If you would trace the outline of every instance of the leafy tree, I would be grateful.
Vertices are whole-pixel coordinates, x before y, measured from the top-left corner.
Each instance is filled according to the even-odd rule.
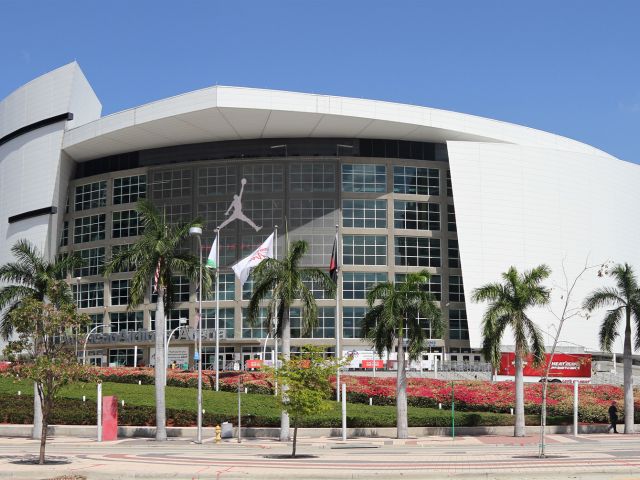
[[[503,283],[489,283],[475,290],[471,299],[476,302],[490,302],[482,322],[483,350],[485,358],[495,366],[499,364],[501,353],[500,347],[505,330],[510,326],[515,342],[515,419],[514,436],[520,437],[525,435],[524,397],[524,384],[523,373],[524,359],[532,353],[534,365],[541,365],[545,359],[545,350],[543,336],[539,329],[526,313],[529,308],[549,304],[550,290],[539,284],[551,275],[550,269],[544,264],[520,274],[514,266],[510,267],[508,271],[502,274]]]
[[[145,295],[158,270],[157,292],[159,300],[156,304],[155,320],[155,386],[156,408],[156,441],[166,441],[166,415],[164,375],[166,367],[165,363],[166,311],[171,310],[174,287],[173,276],[184,275],[195,281],[199,280],[200,263],[198,258],[185,251],[183,244],[188,239],[190,227],[201,225],[199,220],[173,225],[166,222],[166,218],[156,210],[149,200],[139,200],[137,207],[139,219],[143,226],[144,231],[140,239],[128,248],[119,250],[105,266],[105,277],[122,270],[134,270],[130,290],[129,307],[134,308],[144,301]],[[207,269],[203,269],[203,289],[208,290],[211,280]]]
[[[595,290],[584,302],[584,307],[590,311],[605,307],[611,307],[603,319],[600,327],[599,338],[601,349],[610,352],[614,341],[619,334],[620,324],[624,321],[623,357],[624,373],[624,408],[625,434],[634,433],[634,410],[632,364],[632,319],[635,329],[634,349],[640,349],[640,288],[631,266],[627,263],[615,265],[608,274],[614,279],[615,287],[603,287]]]
[[[330,378],[336,371],[338,364],[336,360],[323,358],[322,349],[318,347],[304,346],[300,355],[288,359],[284,359],[279,369],[268,369],[274,373],[277,383],[283,387],[278,392],[278,399],[284,409],[290,416],[294,429],[292,449],[292,457],[296,457],[297,439],[297,430],[301,419],[324,412],[331,407],[326,401],[332,393]]]
[[[55,403],[55,398],[61,388],[71,382],[89,378],[90,374],[87,368],[77,362],[73,338],[65,336],[69,331],[86,325],[91,321],[87,315],[78,314],[75,306],[68,303],[57,305],[32,298],[26,298],[21,301],[19,306],[8,313],[18,340],[11,340],[5,349],[5,354],[13,363],[12,368],[19,377],[32,380],[36,385],[36,393],[42,406],[42,431],[40,437],[39,463],[44,465],[48,423]],[[50,286],[48,296],[53,297],[59,295],[59,291],[67,287],[63,282],[58,282]]]
[[[52,285],[58,281],[64,279],[68,272],[82,265],[82,259],[76,254],[65,254],[60,256],[53,261],[49,261],[32,243],[25,239],[20,239],[10,249],[16,260],[0,266],[0,282],[5,284],[0,290],[0,310],[3,314],[0,320],[0,335],[7,340],[13,331],[12,317],[8,315],[26,299],[35,299],[43,302],[48,293],[57,297],[46,299],[60,305],[65,302],[73,303],[71,291],[66,284],[58,284],[57,289],[51,290]]]
[[[367,294],[368,311],[363,318],[363,335],[371,341],[378,354],[382,355],[384,351],[392,351],[397,344],[397,371],[397,438],[408,438],[407,400],[407,385],[405,351],[405,347],[410,361],[417,360],[425,349],[424,321],[429,322],[432,333],[436,338],[442,336],[443,328],[440,311],[432,294],[427,291],[430,275],[427,270],[414,273],[409,273],[403,281],[398,283],[386,282],[375,285]]]
[[[248,321],[255,326],[259,322],[260,314],[260,306],[264,300],[269,299],[266,322],[270,325],[277,323],[276,335],[282,339],[282,355],[286,361],[290,358],[290,309],[296,301],[300,300],[302,308],[301,325],[304,333],[310,332],[317,322],[317,306],[314,296],[309,287],[310,282],[314,282],[331,295],[335,294],[335,284],[325,272],[318,268],[309,267],[305,268],[300,266],[303,256],[308,252],[308,243],[302,240],[292,242],[290,247],[286,241],[287,248],[283,260],[268,258],[261,262],[251,273],[254,283],[254,291],[248,307]],[[282,415],[280,439],[285,440],[289,438],[289,423],[287,414]]]

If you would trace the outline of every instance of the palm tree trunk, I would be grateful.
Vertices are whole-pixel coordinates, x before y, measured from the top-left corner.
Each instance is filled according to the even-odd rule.
[[[407,398],[407,382],[403,338],[398,339],[397,359],[397,391],[396,395],[397,417],[397,439],[404,439],[408,438]]]
[[[166,374],[165,355],[166,321],[164,309],[164,300],[165,288],[159,285],[155,317],[155,389],[156,411],[156,441],[163,441],[167,440],[166,425],[165,385],[164,380]]]
[[[290,319],[289,310],[285,309],[282,318],[282,355],[286,360],[290,359]],[[283,410],[281,414],[280,441],[288,441],[290,437],[290,423],[289,414]],[[283,386],[283,393],[287,388]]]
[[[525,437],[525,432],[524,400],[523,358],[522,348],[516,347],[515,358],[515,418],[514,437]]]
[[[629,307],[626,308],[626,321],[624,341],[623,361],[624,363],[624,421],[625,425],[624,434],[630,434],[634,433],[634,405],[633,388],[632,365],[631,331],[631,313]]]

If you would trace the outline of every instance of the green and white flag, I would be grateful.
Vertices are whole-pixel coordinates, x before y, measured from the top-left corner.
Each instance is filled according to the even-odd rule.
[[[210,268],[217,269],[219,261],[218,263],[217,253],[218,235],[217,235],[212,245],[207,261],[206,265]]]

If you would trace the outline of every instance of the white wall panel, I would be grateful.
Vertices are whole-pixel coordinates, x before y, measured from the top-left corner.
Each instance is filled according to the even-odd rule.
[[[554,271],[548,285],[554,286],[552,310],[558,312],[562,302],[558,287],[563,285],[563,262],[569,278],[577,275],[587,260],[592,264],[611,259],[617,262],[628,262],[640,270],[640,226],[637,208],[640,203],[640,168],[636,165],[597,155],[525,146],[466,142],[448,142],[460,251],[467,304],[471,343],[475,347],[481,346],[480,323],[486,306],[472,303],[470,297],[473,290],[486,283],[500,280],[500,274],[513,265],[520,269],[528,269],[545,262]],[[603,312],[598,312],[588,320],[574,319],[567,323],[561,339],[594,349],[598,348],[597,331]],[[585,276],[574,296],[577,304],[593,289],[611,282],[600,278],[593,271]],[[531,314],[542,329],[549,330],[556,319],[548,309],[538,309]],[[513,342],[510,337],[505,339],[505,345]]]

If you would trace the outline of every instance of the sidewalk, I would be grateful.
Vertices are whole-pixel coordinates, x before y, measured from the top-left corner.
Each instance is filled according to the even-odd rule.
[[[61,463],[43,466],[18,463],[28,455],[38,455],[39,441],[21,438],[0,438],[0,478],[28,479],[50,479],[62,475],[80,475],[89,479],[152,478],[280,479],[294,476],[301,479],[392,478],[497,478],[613,478],[640,479],[640,435],[618,435],[595,434],[575,437],[567,435],[550,435],[546,437],[548,458],[538,459],[538,437],[485,436],[479,437],[461,436],[454,439],[439,436],[419,437],[402,440],[390,438],[359,438],[346,441],[334,437],[298,438],[298,459],[281,458],[291,453],[291,444],[265,438],[247,439],[239,443],[233,438],[216,445],[209,436],[201,446],[184,439],[173,439],[163,442],[140,438],[100,443],[82,438],[66,437],[54,438],[48,441],[47,456]]]

